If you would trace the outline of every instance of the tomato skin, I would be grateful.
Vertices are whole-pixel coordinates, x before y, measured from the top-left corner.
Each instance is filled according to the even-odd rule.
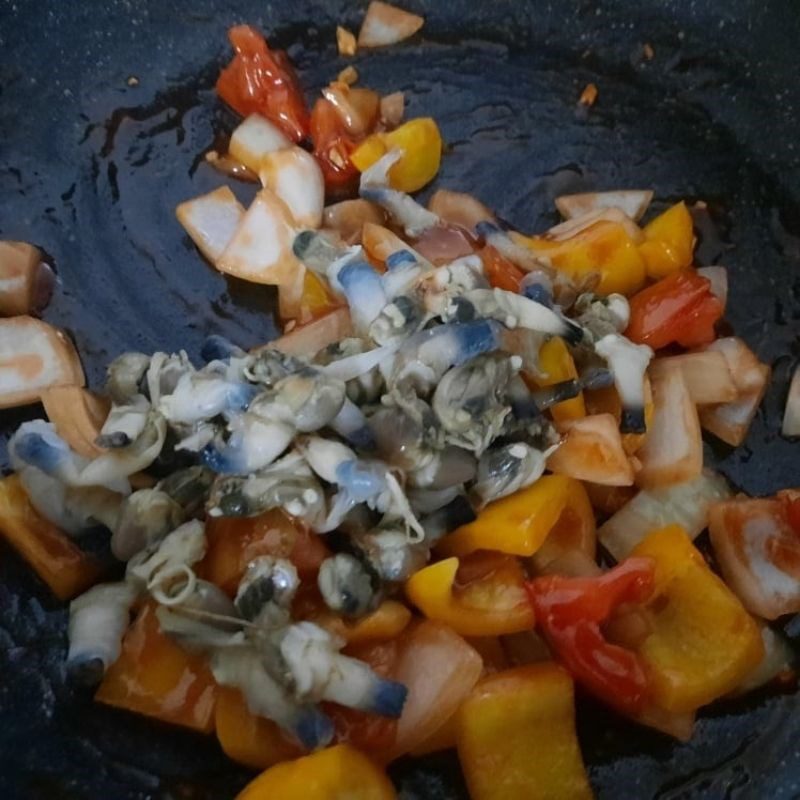
[[[318,98],[312,110],[310,124],[310,133],[314,149],[314,154],[318,161],[322,170],[327,191],[341,192],[354,187],[358,179],[359,173],[356,167],[350,162],[350,155],[358,143],[354,137],[347,133],[344,123],[335,105],[325,98]]]
[[[234,58],[221,72],[216,85],[220,97],[236,111],[244,116],[258,113],[275,123],[293,141],[298,142],[307,137],[309,130],[309,118],[301,88],[293,67],[284,53],[270,50],[263,36],[250,26],[240,25],[230,28],[228,35],[235,52]]]
[[[694,347],[710,343],[715,338],[714,325],[721,317],[724,309],[722,303],[712,294],[710,281],[690,271],[675,273],[640,291],[630,301],[630,322],[625,333],[632,341],[658,349],[674,342],[685,347]]]
[[[554,575],[534,579],[527,586],[539,627],[561,661],[576,680],[601,699],[627,713],[639,713],[647,701],[647,679],[642,661],[637,653],[607,642],[600,627],[621,603],[643,601],[652,593],[654,582],[654,565],[651,559],[630,558],[609,572],[595,578],[572,578]]]

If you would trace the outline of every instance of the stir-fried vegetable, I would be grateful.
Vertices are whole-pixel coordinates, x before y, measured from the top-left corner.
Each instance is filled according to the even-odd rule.
[[[26,242],[6,241],[0,240],[0,316],[12,316],[38,313],[47,305],[51,297],[55,280],[53,272],[47,264],[38,248]]]
[[[542,664],[500,672],[483,680],[472,692],[459,713],[457,724],[458,754],[472,798],[476,800],[518,800],[549,799],[578,800],[593,796],[582,761],[574,726],[574,702],[572,681],[564,670],[553,664]]]
[[[687,740],[699,709],[723,696],[767,683],[790,668],[786,640],[763,621],[800,611],[800,500],[795,489],[768,499],[733,498],[725,478],[704,468],[701,427],[734,447],[743,441],[771,374],[741,339],[715,336],[727,299],[728,272],[722,267],[693,268],[695,237],[688,207],[679,202],[640,228],[653,192],[628,190],[561,196],[555,202],[565,221],[537,235],[516,232],[475,197],[439,187],[426,207],[410,195],[436,178],[443,155],[442,134],[430,116],[402,122],[406,97],[365,88],[352,64],[321,90],[309,116],[294,68],[252,28],[237,25],[229,32],[236,54],[217,82],[218,95],[244,119],[233,129],[227,154],[207,153],[232,176],[263,184],[245,209],[227,185],[177,206],[178,221],[213,267],[240,280],[277,286],[283,335],[250,351],[213,334],[194,363],[185,352],[122,353],[109,365],[103,390],[88,392],[75,351],[63,334],[30,316],[0,321],[0,408],[41,400],[50,420],[26,420],[8,443],[15,475],[0,481],[0,532],[62,600],[71,597],[66,675],[73,682],[97,686],[97,701],[217,736],[224,753],[248,767],[266,770],[239,797],[390,798],[395,793],[379,766],[400,757],[456,748],[474,800],[592,795],[574,734],[573,681],[634,721]],[[39,284],[38,250],[0,242],[0,313],[27,311]],[[419,31],[423,19],[375,1],[367,11],[357,46],[376,48]],[[96,584],[100,568],[71,538],[98,526],[107,529],[111,554],[125,564],[116,582]],[[797,374],[789,393],[783,434],[797,435]],[[708,526],[715,555],[713,569],[691,542]],[[356,39],[341,26],[336,33],[340,54],[353,55]]]

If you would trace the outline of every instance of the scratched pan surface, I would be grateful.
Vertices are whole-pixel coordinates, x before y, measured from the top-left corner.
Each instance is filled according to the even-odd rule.
[[[519,229],[533,229],[554,221],[552,198],[562,192],[613,187],[653,187],[661,205],[682,197],[708,201],[708,211],[700,216],[699,262],[726,264],[731,274],[730,323],[774,369],[774,382],[745,446],[732,453],[716,449],[708,455],[742,490],[762,494],[800,482],[800,447],[777,436],[789,371],[800,357],[800,98],[795,47],[800,35],[800,8],[793,0],[715,3],[567,2],[407,2],[428,17],[422,39],[355,58],[364,83],[384,92],[401,89],[407,94],[409,116],[435,115],[449,146],[437,184],[475,193]],[[53,257],[61,281],[46,318],[68,329],[77,341],[91,384],[99,384],[106,361],[125,349],[185,349],[195,357],[206,334],[220,333],[249,346],[273,336],[271,290],[228,283],[203,263],[174,220],[175,203],[220,185],[223,179],[201,161],[201,155],[231,123],[211,90],[220,65],[228,56],[224,30],[235,21],[256,23],[292,54],[309,91],[325,83],[344,65],[333,45],[336,22],[357,27],[365,3],[164,1],[47,2],[43,0],[0,0],[0,237],[36,241]],[[214,742],[95,705],[63,683],[65,612],[6,548],[0,549],[0,795],[3,799],[136,800],[148,798],[232,798],[250,775],[227,761]],[[800,798],[799,718],[797,695],[772,693],[718,706],[701,716],[695,738],[684,746],[632,727],[582,702],[578,727],[593,784],[600,798]],[[443,757],[397,765],[393,773],[407,800],[465,798],[455,760]],[[587,116],[576,113],[575,100],[590,79],[599,86],[599,101]],[[19,421],[37,414],[35,409],[2,413],[3,441]],[[645,41],[655,49],[652,61],[642,58]],[[253,191],[239,185],[243,200]]]

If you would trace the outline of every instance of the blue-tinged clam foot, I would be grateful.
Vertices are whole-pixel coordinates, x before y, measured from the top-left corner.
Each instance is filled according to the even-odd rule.
[[[353,459],[340,463],[336,469],[336,482],[345,490],[355,503],[360,503],[374,497],[386,488],[386,481],[383,473],[371,466]]]
[[[499,226],[489,220],[479,222],[476,226],[474,230],[477,236],[487,239],[493,235],[503,232],[502,231]]]
[[[581,386],[585,389],[592,390],[613,387],[615,382],[614,375],[610,370],[602,368],[590,368],[581,374],[580,379]]]
[[[620,431],[623,433],[631,433],[640,434],[646,432],[646,424],[644,410],[643,408],[623,408],[621,416]]]
[[[241,460],[236,453],[230,452],[228,448],[219,450],[210,444],[200,452],[200,459],[202,464],[216,473],[225,475],[232,474],[240,474],[242,465]]]
[[[492,320],[478,320],[473,322],[459,323],[448,326],[458,345],[456,356],[454,360],[454,366],[458,366],[483,353],[500,348],[502,325]]]
[[[301,744],[308,750],[315,750],[327,746],[331,741],[334,735],[334,726],[332,720],[317,708],[313,707],[307,707],[298,712],[297,718],[292,727],[292,732]]]
[[[362,451],[370,452],[376,450],[376,442],[372,431],[366,424],[352,431],[342,434],[352,446]]]
[[[374,688],[372,697],[367,710],[384,717],[396,718],[400,716],[409,690],[404,684],[394,681],[379,678]]]
[[[553,302],[552,294],[543,284],[536,283],[525,286],[522,293],[527,298],[548,308],[552,308]]]
[[[17,457],[28,464],[35,467],[52,476],[57,477],[59,472],[68,466],[71,459],[71,454],[66,444],[54,434],[46,439],[42,434],[30,432],[14,438],[14,449]]]
[[[417,258],[410,250],[399,250],[392,253],[386,258],[385,263],[387,270],[391,271],[403,265],[417,263]]]
[[[69,659],[66,663],[66,670],[69,680],[76,685],[87,687],[93,687],[100,683],[105,673],[105,664],[102,658],[98,656],[88,655],[82,655]]]
[[[337,276],[353,315],[367,325],[375,319],[387,302],[382,280],[380,275],[371,265],[364,261],[353,261],[342,267]]]

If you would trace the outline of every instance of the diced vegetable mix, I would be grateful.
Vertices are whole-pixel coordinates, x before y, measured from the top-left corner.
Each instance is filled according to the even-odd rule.
[[[769,621],[800,611],[800,490],[787,490],[772,498],[734,497],[724,478],[704,468],[701,429],[735,447],[743,442],[771,374],[740,338],[716,336],[726,303],[728,274],[723,267],[694,268],[692,216],[681,202],[640,225],[654,194],[643,189],[557,197],[564,223],[535,235],[505,229],[478,199],[440,188],[425,208],[410,196],[436,178],[444,148],[437,122],[426,116],[403,121],[405,98],[360,87],[354,67],[343,71],[309,107],[290,60],[247,25],[228,32],[235,54],[216,82],[220,98],[243,117],[222,159],[263,186],[246,210],[227,185],[178,206],[177,219],[212,266],[239,279],[277,286],[285,335],[249,353],[219,337],[210,337],[199,369],[182,354],[123,353],[110,364],[102,392],[84,390],[82,369],[69,339],[45,323],[24,315],[0,322],[0,408],[42,401],[49,421],[24,422],[9,444],[13,475],[0,481],[0,532],[62,601],[72,597],[67,670],[71,679],[97,685],[97,701],[216,736],[229,757],[262,773],[239,798],[395,798],[382,766],[397,758],[455,747],[474,800],[590,797],[591,790],[575,735],[573,681],[625,716],[682,740],[689,739],[697,711],[721,697],[754,688],[791,670],[791,651]],[[0,241],[0,314],[24,314],[39,309],[47,276],[36,247]],[[422,17],[372,1],[359,35],[337,29],[339,54],[400,42],[420,30]],[[99,524],[110,530],[112,552],[127,564],[124,581],[94,586],[102,570],[71,537]],[[782,431],[798,435],[798,372],[794,372]],[[691,542],[708,526],[718,573]],[[587,108],[598,99],[592,84],[580,100]],[[617,566],[598,562],[598,541]]]

